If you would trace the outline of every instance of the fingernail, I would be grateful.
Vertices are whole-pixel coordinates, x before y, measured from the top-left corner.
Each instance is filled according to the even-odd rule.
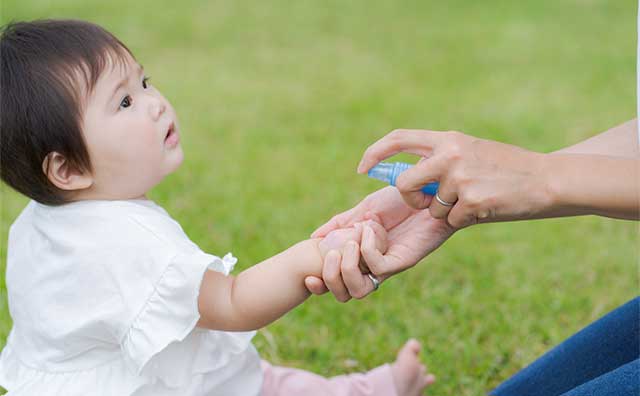
[[[364,161],[363,162],[362,159],[358,165],[357,169],[357,173],[362,173],[362,169],[364,165]]]

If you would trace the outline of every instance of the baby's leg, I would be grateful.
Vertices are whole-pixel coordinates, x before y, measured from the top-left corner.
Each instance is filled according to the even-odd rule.
[[[434,381],[434,376],[426,374],[426,368],[420,364],[418,357],[420,345],[416,340],[410,340],[401,350],[398,354],[397,360],[392,365],[386,364],[365,373],[350,374],[327,378],[302,370],[284,367],[273,366],[263,360],[264,383],[261,396],[289,396],[293,395],[316,396],[419,396],[426,387]]]
[[[299,395],[306,396],[398,396],[394,384],[390,365],[384,365],[366,373],[345,375],[330,378],[326,378],[307,371],[286,367],[272,366],[263,360],[262,364],[264,375],[264,381],[261,396],[295,396]]]

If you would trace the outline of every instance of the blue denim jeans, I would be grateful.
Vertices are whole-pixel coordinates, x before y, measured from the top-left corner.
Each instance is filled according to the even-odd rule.
[[[492,391],[489,395],[498,396],[640,396],[640,297],[636,297],[588,326],[561,343]]]

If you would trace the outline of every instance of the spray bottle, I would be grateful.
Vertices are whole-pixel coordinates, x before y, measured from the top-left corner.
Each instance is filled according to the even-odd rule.
[[[396,180],[399,174],[412,167],[413,165],[407,163],[399,162],[390,163],[380,162],[368,171],[368,176],[372,178],[380,180],[394,186],[396,185]],[[440,183],[433,182],[424,186],[421,190],[424,194],[434,196],[438,189]]]

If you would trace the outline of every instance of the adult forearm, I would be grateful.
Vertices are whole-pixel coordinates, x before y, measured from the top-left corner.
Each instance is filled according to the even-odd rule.
[[[549,217],[588,214],[627,219],[637,219],[640,204],[638,194],[640,179],[640,148],[637,119],[633,119],[578,143],[551,153],[553,157],[546,156],[545,159],[553,205],[545,215]]]
[[[544,167],[551,204],[547,210],[543,211],[544,217],[568,216],[590,214],[625,219],[640,219],[640,159],[625,158],[610,156],[582,154],[553,154],[546,157]]]
[[[638,130],[637,119],[633,119],[624,123],[578,143],[554,152],[561,154],[597,154],[621,157],[636,158],[640,157],[640,148],[638,138]]]

